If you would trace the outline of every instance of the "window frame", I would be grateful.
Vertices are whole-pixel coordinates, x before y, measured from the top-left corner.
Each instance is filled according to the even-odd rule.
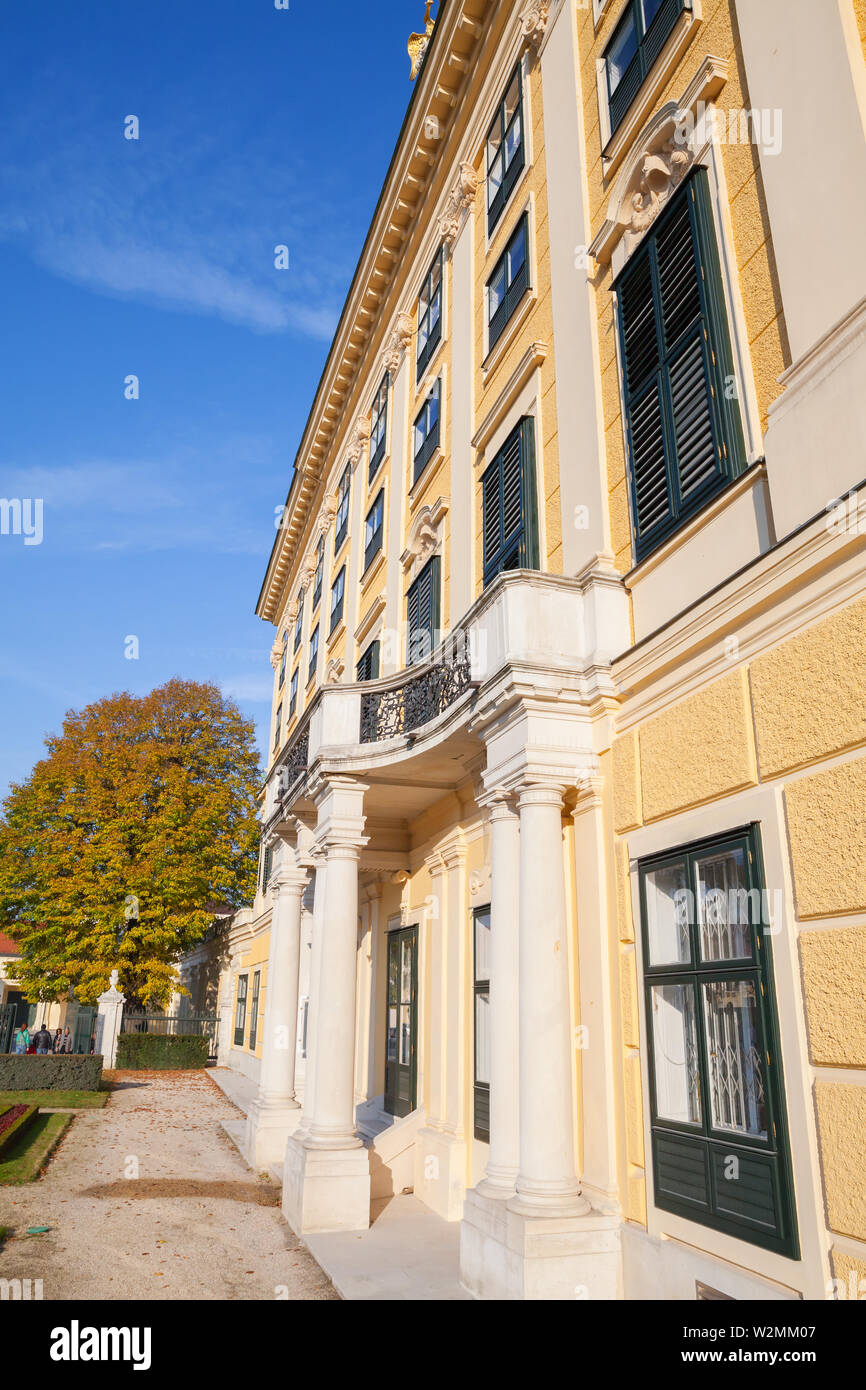
[[[363,573],[366,573],[373,561],[383,548],[384,536],[384,487],[382,487],[377,494],[365,518],[365,540]],[[379,520],[369,541],[367,541],[367,532],[371,519],[378,508],[379,514]]]
[[[490,987],[489,962],[487,979],[479,979],[478,973],[477,926],[479,917],[486,914],[489,919],[489,929],[491,933],[493,928],[491,906],[487,904],[473,909],[472,919],[473,941],[473,1133],[475,1139],[490,1144],[490,1082],[479,1082],[477,1078],[478,1064],[477,1000],[479,995],[486,995],[489,1001]]]
[[[529,208],[527,207],[517,222],[485,285],[487,349],[488,356],[502,337],[518,306],[532,287],[532,278],[530,264],[530,225]],[[522,232],[524,247],[523,261],[516,275],[509,282],[510,262],[509,257]],[[503,271],[505,276],[505,289],[502,300],[496,310],[491,314],[491,291],[494,283]]]
[[[257,1044],[258,1019],[261,979],[261,969],[254,971],[250,1007],[250,1013],[249,1050],[254,1052]]]
[[[487,234],[489,239],[505,211],[526,164],[527,151],[524,88],[522,63],[519,59],[505,87],[495,115],[488,128],[485,144],[485,189],[487,213]],[[500,134],[500,146],[496,156],[502,155],[503,175],[498,189],[492,200],[490,194],[491,164],[489,146],[490,138],[498,123]],[[517,118],[520,122],[520,143],[510,164],[505,168],[505,150],[508,131],[514,124]],[[505,113],[507,97],[516,76],[518,84],[518,101],[514,116],[506,124]]]
[[[273,750],[279,749],[281,739],[283,704],[280,700],[275,713],[275,724]]]
[[[786,1112],[784,1074],[773,968],[772,938],[762,922],[754,920],[754,891],[762,903],[767,902],[759,822],[650,855],[637,862],[648,1081],[648,1102],[654,1206],[696,1223],[795,1260],[800,1256],[790,1141]],[[724,960],[704,960],[701,955],[699,913],[692,911],[688,925],[690,960],[652,965],[647,903],[647,875],[666,866],[683,865],[692,904],[698,901],[697,864],[727,850],[742,850],[749,901],[750,956]],[[757,1035],[759,1039],[767,1131],[767,1139],[714,1125],[703,988],[707,983],[734,983],[745,982],[753,987]],[[653,1006],[653,989],[661,984],[682,985],[692,990],[701,1114],[698,1122],[677,1121],[658,1114]],[[714,1160],[739,1155],[763,1158],[772,1175],[778,1208],[778,1232],[756,1228],[719,1208],[718,1198],[714,1198]],[[659,1175],[659,1137],[703,1157],[707,1205],[701,1208],[697,1200],[662,1190]]]
[[[343,618],[345,603],[346,564],[344,564],[336,574],[331,585],[331,602],[329,624],[329,638],[333,635]],[[339,586],[339,595],[336,594]]]
[[[278,690],[282,690],[285,680],[287,664],[289,629],[285,629],[283,633],[278,683]]]
[[[442,339],[445,298],[444,288],[445,270],[444,243],[437,251],[422,284],[417,301],[417,339],[416,380],[420,382]],[[438,288],[439,308],[438,316],[431,328],[429,324],[432,302],[435,297],[432,293],[433,279],[438,266],[439,282]],[[428,320],[427,338],[422,348],[421,343],[422,321]],[[423,312],[421,306],[425,292],[427,296],[427,306]]]
[[[320,535],[316,548],[316,566],[314,574],[314,582],[311,614],[315,612],[321,597],[323,584],[325,549],[325,540],[324,535]]]
[[[604,67],[604,91],[606,99],[609,129],[608,140],[612,139],[624,121],[630,108],[674,29],[681,14],[691,7],[691,0],[663,0],[647,28],[644,23],[644,0],[629,0],[616,24],[602,55]],[[610,71],[610,55],[614,45],[630,19],[633,24],[637,42],[636,52],[615,87],[611,90]],[[614,96],[621,91],[626,94],[619,105],[614,106]]]
[[[441,439],[442,395],[442,378],[440,374],[432,384],[424,403],[413,421],[413,447],[419,422],[427,415],[427,426],[424,438],[419,448],[413,452],[413,467],[412,488],[417,484],[440,445]],[[436,420],[433,426],[429,426],[429,410],[434,397],[437,403],[437,411]]]
[[[311,634],[309,654],[307,684],[309,684],[313,679],[317,672],[320,636],[320,624],[317,623]]]
[[[249,976],[247,971],[237,976],[235,1008],[234,1047],[243,1047],[246,1034],[247,1001]]]
[[[375,396],[371,408],[370,457],[368,475],[368,484],[372,483],[386,455],[387,450],[388,418],[388,410],[390,387],[390,373],[386,371]],[[374,449],[373,441],[375,434],[381,427],[381,436]]]
[[[535,450],[535,420],[533,416],[523,416],[510,432],[481,477],[482,501],[482,584],[485,589],[501,573],[513,568],[539,569],[538,507]],[[516,434],[518,451],[520,478],[521,518],[520,529],[506,539],[504,535],[505,517],[505,467]],[[500,543],[492,556],[488,556],[487,532],[488,481],[494,474],[495,470],[498,476],[499,535]],[[519,563],[515,566],[507,563],[512,557],[516,545]]]
[[[687,176],[613,282],[629,492],[632,547],[635,566],[643,561],[700,512],[747,468],[743,417],[737,399],[731,399],[726,383],[738,380],[734,364],[732,326],[723,286],[718,236],[713,217],[708,171],[700,165]],[[681,495],[670,370],[689,346],[699,323],[703,328],[702,358],[709,395],[709,413],[718,471],[684,500]],[[668,345],[666,340],[657,242],[682,209],[683,199],[687,199],[701,313]],[[654,379],[659,395],[669,516],[640,531],[638,487],[633,437],[634,411],[650,396]],[[628,329],[623,306],[624,292],[649,260],[652,302],[656,333],[657,363],[655,377],[647,376],[636,390],[629,381],[627,342]]]
[[[304,609],[305,591],[301,590],[298,597],[298,606],[293,643],[293,655],[296,654],[300,647],[302,639]]]
[[[430,557],[415,578],[406,593],[407,633],[407,668],[427,661],[436,649],[441,631],[441,556],[437,554]],[[419,609],[423,582],[429,570],[431,577],[431,621],[429,629],[425,627],[412,628],[410,615],[412,598],[416,592],[419,596]],[[430,631],[430,650],[423,656],[413,655],[413,633]]]
[[[361,683],[379,679],[381,670],[381,641],[377,638],[370,642],[359,658],[356,667],[356,682]],[[374,664],[376,671],[372,670]]]
[[[295,666],[290,683],[290,699],[288,715],[289,719],[293,718],[297,708],[299,675],[299,666]]]
[[[338,483],[338,505],[335,520],[335,536],[334,557],[338,555],[348,535],[351,499],[351,465],[347,463]]]

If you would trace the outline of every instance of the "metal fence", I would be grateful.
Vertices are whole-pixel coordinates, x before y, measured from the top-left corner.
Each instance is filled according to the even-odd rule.
[[[180,1034],[206,1036],[209,1041],[209,1059],[215,1059],[217,1055],[219,1019],[216,1015],[172,1015],[137,1013],[130,1013],[124,1010],[120,1032],[124,1034],[142,1033],[156,1035]]]

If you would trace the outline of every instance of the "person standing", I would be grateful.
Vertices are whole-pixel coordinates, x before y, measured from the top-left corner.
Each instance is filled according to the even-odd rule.
[[[74,1045],[74,1038],[67,1025],[63,1031],[60,1044],[57,1050],[66,1054],[72,1053]]]
[[[52,1043],[52,1035],[43,1023],[35,1035],[33,1040],[37,1055],[46,1055],[51,1051]]]
[[[26,1025],[22,1023],[16,1031],[14,1041],[14,1052],[19,1055],[27,1053],[30,1046],[30,1038],[29,1031]]]
[[[61,1045],[63,1034],[62,1029],[58,1026],[54,1034],[52,1044],[52,1050],[54,1054],[58,1054],[61,1050]]]

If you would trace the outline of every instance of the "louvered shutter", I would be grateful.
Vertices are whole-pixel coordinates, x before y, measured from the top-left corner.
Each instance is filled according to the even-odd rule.
[[[534,442],[534,420],[525,416],[508,438],[482,478],[483,540],[484,584],[489,584],[498,573],[519,568],[537,568],[537,527],[535,495]]]
[[[436,643],[439,618],[440,557],[434,556],[423,569],[409,592],[407,602],[408,646],[408,661],[410,665],[428,659]]]
[[[731,354],[705,171],[700,170],[668,207],[617,283],[636,559],[640,560],[744,467],[741,423],[735,406],[723,399],[726,374],[732,375]]]
[[[379,675],[380,659],[380,642],[376,640],[370,644],[359,660],[355,677],[358,682],[363,682],[377,679]]]

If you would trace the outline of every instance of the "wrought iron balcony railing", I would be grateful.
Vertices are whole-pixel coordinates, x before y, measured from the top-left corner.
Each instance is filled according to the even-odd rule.
[[[410,733],[433,720],[451,706],[472,686],[470,653],[467,634],[461,632],[457,637],[450,639],[424,668],[391,688],[361,693],[360,739],[361,743],[371,743]]]

